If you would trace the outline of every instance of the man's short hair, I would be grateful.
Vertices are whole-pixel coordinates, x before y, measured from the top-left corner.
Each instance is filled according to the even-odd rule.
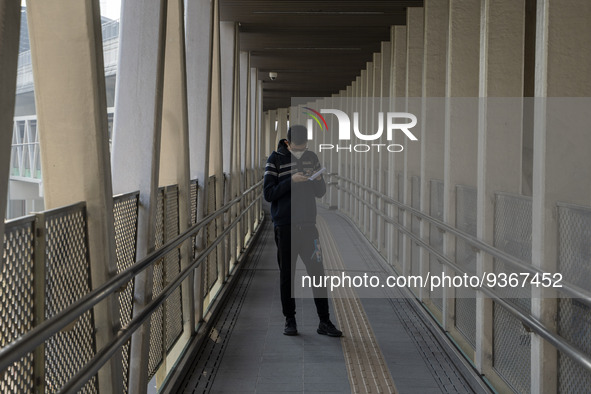
[[[307,134],[307,127],[300,125],[293,125],[288,129],[287,136],[288,141],[297,145],[300,145],[308,142]]]

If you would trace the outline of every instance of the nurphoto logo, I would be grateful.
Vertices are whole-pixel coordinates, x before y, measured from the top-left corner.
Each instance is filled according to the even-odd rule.
[[[304,107],[304,114],[311,117],[307,120],[308,140],[313,140],[313,131],[314,121],[319,126],[321,131],[328,132],[328,125],[326,119],[322,114],[331,114],[335,116],[338,123],[338,137],[339,143],[335,144],[329,143],[320,143],[318,150],[319,152],[330,150],[366,153],[375,148],[379,153],[382,148],[391,153],[402,152],[404,148],[403,145],[396,143],[384,144],[386,143],[363,143],[351,145],[350,142],[352,138],[351,129],[358,140],[365,141],[375,141],[380,139],[384,131],[384,122],[386,131],[386,141],[393,141],[394,134],[396,130],[403,132],[406,137],[413,142],[419,139],[409,130],[418,124],[416,116],[411,113],[403,112],[378,112],[378,130],[368,134],[366,130],[360,130],[360,117],[359,112],[353,112],[353,127],[351,127],[351,121],[349,116],[346,112],[336,109],[322,109],[318,112],[308,107]],[[342,144],[346,141],[350,143]]]

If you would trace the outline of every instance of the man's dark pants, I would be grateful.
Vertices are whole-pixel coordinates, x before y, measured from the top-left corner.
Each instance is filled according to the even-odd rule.
[[[295,300],[292,296],[291,285],[292,287],[292,279],[295,275],[295,268],[298,254],[305,264],[308,275],[312,277],[317,276],[324,276],[324,268],[318,238],[318,230],[314,224],[307,224],[305,225],[291,225],[275,226],[275,241],[277,245],[277,254],[280,271],[280,288],[283,313],[285,317],[294,317],[296,312]],[[329,310],[326,287],[313,287],[314,300],[319,318],[324,321],[329,319]]]

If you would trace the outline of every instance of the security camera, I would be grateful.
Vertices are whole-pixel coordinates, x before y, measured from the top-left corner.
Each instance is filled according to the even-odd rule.
[[[269,77],[272,81],[276,80],[278,74],[276,73],[278,72],[269,72]]]

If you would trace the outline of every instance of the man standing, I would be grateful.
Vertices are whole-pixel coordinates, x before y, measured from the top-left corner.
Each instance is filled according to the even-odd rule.
[[[316,198],[322,197],[326,192],[326,185],[321,175],[313,180],[308,178],[321,168],[317,155],[307,149],[307,130],[305,126],[295,125],[289,128],[286,140],[280,141],[278,149],[269,156],[266,166],[264,178],[264,198],[271,203],[271,215],[274,223],[275,241],[278,248],[277,255],[280,272],[280,290],[283,314],[286,318],[284,335],[297,335],[297,326],[295,318],[296,310],[295,300],[292,296],[293,279],[298,255],[302,259],[310,276],[325,276],[316,222]],[[314,300],[320,321],[317,333],[339,338],[342,334],[329,319],[329,309],[326,287],[314,288]]]

